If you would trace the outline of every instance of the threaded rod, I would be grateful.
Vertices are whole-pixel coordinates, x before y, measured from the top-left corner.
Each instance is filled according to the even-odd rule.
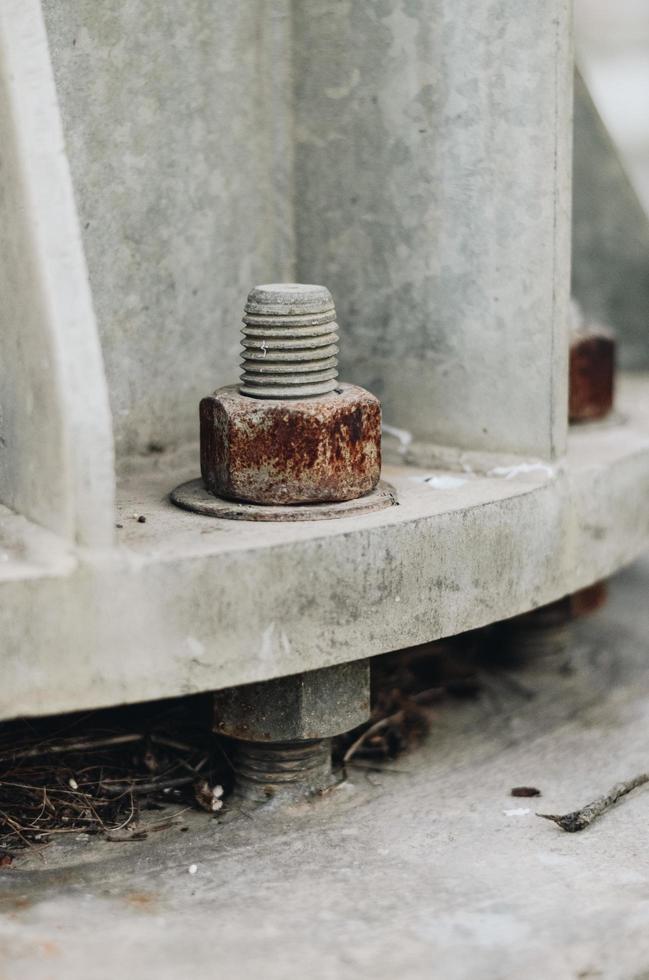
[[[327,394],[336,388],[338,375],[337,366],[338,340],[335,308],[331,294],[322,286],[298,284],[266,284],[255,288],[248,296],[243,319],[243,354],[240,392],[251,397],[267,399],[297,399]]]
[[[231,760],[236,776],[236,793],[239,797],[256,801],[263,801],[279,796],[283,798],[300,799],[331,785],[333,781],[331,762],[331,739],[288,742],[270,742],[266,743],[238,740],[232,740]]]

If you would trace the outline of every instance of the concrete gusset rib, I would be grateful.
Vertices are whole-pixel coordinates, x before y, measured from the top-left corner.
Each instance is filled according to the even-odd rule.
[[[0,177],[0,331],[3,349],[0,361],[0,400],[3,444],[0,456],[0,501],[72,542],[91,547],[110,545],[114,535],[114,476],[111,415],[101,353],[43,19],[39,0],[4,0],[0,7],[0,140],[4,157]]]

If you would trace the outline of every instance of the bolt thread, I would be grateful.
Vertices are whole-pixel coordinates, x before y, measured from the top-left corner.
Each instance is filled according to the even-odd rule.
[[[231,758],[236,777],[236,792],[239,797],[258,801],[267,800],[278,795],[300,799],[332,784],[331,749],[331,739],[305,741],[264,743],[233,740]]]
[[[251,397],[267,399],[298,399],[326,394],[335,390],[337,383],[338,326],[332,296],[324,287],[298,284],[270,284],[256,287],[249,295],[243,319],[242,364],[240,392]]]

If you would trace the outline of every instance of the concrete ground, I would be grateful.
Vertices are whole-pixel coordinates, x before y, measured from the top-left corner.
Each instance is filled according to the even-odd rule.
[[[476,702],[448,702],[439,707],[429,742],[381,773],[357,769],[349,781],[326,798],[279,813],[184,814],[177,827],[128,844],[78,840],[54,845],[0,872],[0,979],[5,980],[95,980],[108,977],[194,978],[339,980],[343,978],[426,978],[496,980],[511,978],[639,980],[649,978],[649,789],[639,789],[585,832],[571,836],[535,816],[534,811],[564,812],[588,801],[614,784],[649,767],[649,559],[615,577],[608,606],[577,626],[569,658],[485,676],[485,691]],[[521,783],[541,788],[541,800],[513,799],[508,791]]]

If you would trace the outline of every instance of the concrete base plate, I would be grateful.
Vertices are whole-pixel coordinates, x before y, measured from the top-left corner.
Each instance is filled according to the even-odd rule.
[[[484,670],[476,699],[449,699],[436,706],[431,735],[421,748],[379,769],[351,766],[347,783],[310,802],[260,810],[232,798],[216,816],[171,805],[166,813],[152,812],[151,821],[171,823],[140,842],[113,843],[81,834],[63,835],[47,847],[24,853],[0,873],[0,976],[5,980],[104,980],[126,976],[146,980],[251,980],[522,980],[642,980],[649,966],[649,859],[647,855],[649,788],[640,788],[581,834],[565,834],[534,812],[568,812],[620,782],[646,770],[649,753],[649,563],[646,559],[611,582],[609,604],[575,625],[571,646],[564,656],[515,668]],[[513,799],[512,786],[538,786],[539,799]]]
[[[218,497],[206,490],[201,479],[194,479],[178,486],[170,494],[171,501],[183,509],[195,512],[202,515],[234,520],[259,521],[306,521],[327,520],[350,516],[381,510],[396,503],[396,491],[388,484],[380,480],[376,489],[369,494],[349,501],[294,505],[261,505],[232,501]]]

